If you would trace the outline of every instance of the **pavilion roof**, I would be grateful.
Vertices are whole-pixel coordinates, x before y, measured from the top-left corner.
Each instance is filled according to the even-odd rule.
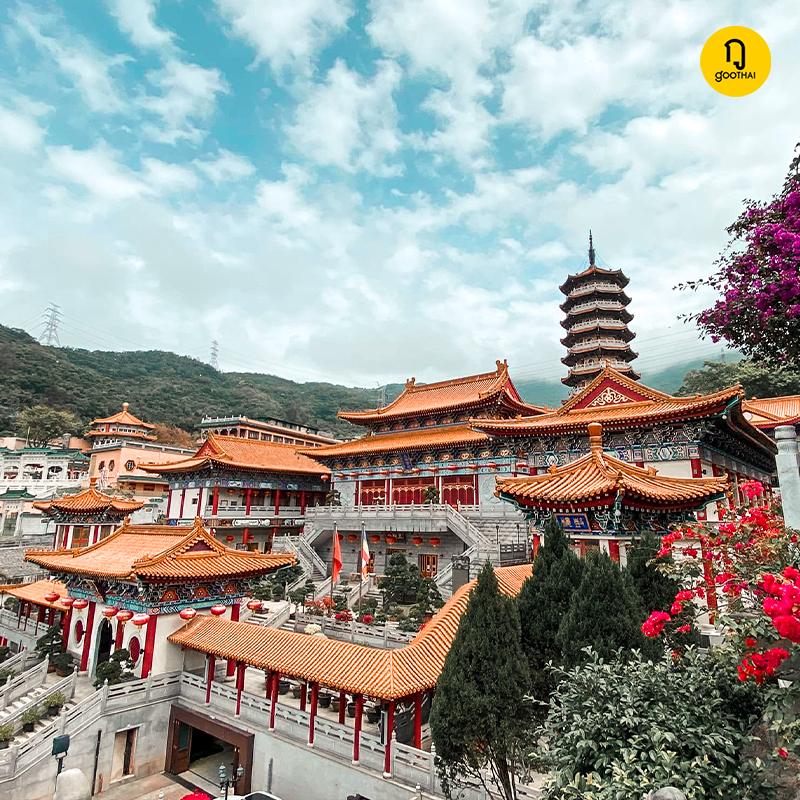
[[[170,475],[202,469],[208,466],[219,466],[231,468],[262,471],[287,472],[321,476],[329,473],[329,469],[306,456],[293,445],[227,436],[210,433],[195,455],[189,458],[162,464],[150,464],[140,463],[138,467],[147,472]]]
[[[43,579],[36,582],[10,585],[0,586],[0,594],[6,594],[17,598],[22,601],[66,612],[67,608],[60,600],[68,596],[68,590],[62,582],[52,579]],[[46,595],[55,592],[61,597],[54,603],[44,599]]]
[[[186,626],[170,636],[169,641],[194,650],[246,662],[253,666],[278,672],[282,675],[319,683],[327,687],[384,699],[398,699],[435,686],[476,580],[459,589],[416,637],[405,647],[392,650],[379,650],[375,648],[200,614]],[[531,572],[531,564],[496,569],[500,590],[506,595],[516,595]]]
[[[563,294],[569,294],[575,287],[580,285],[584,280],[592,277],[603,278],[613,281],[623,289],[629,282],[629,278],[623,274],[621,270],[617,269],[606,269],[599,267],[594,264],[590,264],[588,268],[579,273],[569,275],[564,283],[559,288]]]
[[[362,438],[340,444],[307,449],[300,451],[316,458],[344,456],[357,456],[388,452],[400,452],[431,448],[439,448],[447,446],[468,445],[486,442],[489,437],[484,433],[474,430],[467,424],[427,428],[421,428],[387,433],[369,435]]]
[[[791,395],[771,398],[744,400],[742,404],[746,418],[757,428],[764,430],[770,430],[781,425],[796,424],[800,419],[800,395]]]
[[[135,511],[143,507],[144,502],[129,500],[113,496],[97,491],[93,486],[78,493],[64,496],[51,500],[34,503],[33,507],[46,513],[59,512],[81,514],[92,514],[113,512],[122,515]]]
[[[54,572],[128,580],[138,579],[153,582],[212,579],[255,576],[265,574],[282,565],[294,563],[294,556],[288,553],[268,554],[229,548],[217,541],[202,525],[198,517],[192,526],[124,525],[108,537],[89,547],[55,550],[27,550],[25,559]]]
[[[653,467],[643,468],[620,460],[603,452],[602,445],[602,426],[597,422],[589,424],[590,452],[571,463],[558,467],[553,467],[545,474],[514,478],[497,478],[495,495],[528,507],[559,508],[574,505],[602,503],[612,504],[620,495],[625,505],[668,510],[700,507],[724,496],[729,486],[727,476],[708,478],[683,478],[660,476]]]
[[[116,423],[125,424],[142,427],[150,429],[155,429],[154,425],[144,422],[128,412],[129,403],[124,402],[122,411],[116,414],[106,418],[100,418],[93,420],[92,425]]]
[[[507,363],[498,361],[496,371],[476,375],[417,386],[414,377],[407,381],[405,390],[399,397],[385,407],[349,412],[340,411],[338,417],[359,425],[400,418],[452,411],[476,409],[486,406],[490,400],[518,413],[536,414],[544,411],[541,407],[529,405],[522,400],[509,376]]]

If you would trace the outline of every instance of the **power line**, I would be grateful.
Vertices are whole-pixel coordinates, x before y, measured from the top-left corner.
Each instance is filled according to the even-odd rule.
[[[219,372],[219,343],[217,340],[213,340],[211,346],[211,360],[210,364],[213,369]]]
[[[45,314],[44,329],[39,338],[39,342],[47,346],[54,346],[61,347],[58,328],[60,313],[58,304],[51,303]]]

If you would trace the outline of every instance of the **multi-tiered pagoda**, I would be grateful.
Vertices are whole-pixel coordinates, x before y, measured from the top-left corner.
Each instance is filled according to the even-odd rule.
[[[559,307],[567,314],[561,325],[568,330],[568,335],[560,341],[570,350],[562,362],[569,367],[569,373],[561,382],[577,391],[589,384],[608,364],[627,377],[638,380],[640,376],[631,368],[630,362],[638,356],[628,345],[635,335],[626,326],[633,318],[626,308],[631,299],[623,292],[630,280],[619,270],[605,270],[596,265],[592,237],[590,232],[589,247],[589,268],[580,273],[569,277],[559,289],[568,299]]]

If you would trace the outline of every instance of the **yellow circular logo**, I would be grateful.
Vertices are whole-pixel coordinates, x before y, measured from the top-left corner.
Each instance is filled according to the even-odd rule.
[[[737,97],[750,94],[762,86],[770,73],[771,63],[771,54],[766,41],[756,32],[746,27],[730,26],[715,32],[706,42],[701,53],[700,62],[703,75],[711,87],[721,94]]]

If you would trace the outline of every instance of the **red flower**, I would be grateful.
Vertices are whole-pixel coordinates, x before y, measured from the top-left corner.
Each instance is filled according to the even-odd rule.
[[[663,632],[665,623],[671,621],[670,615],[664,612],[653,611],[650,616],[643,624],[641,628],[644,635],[650,638],[657,638]]]
[[[682,625],[684,626],[681,626],[676,630],[680,633],[688,633],[692,630],[690,625]]]
[[[788,753],[784,748],[780,748],[778,749],[778,753],[782,758],[787,758],[789,754]]]
[[[757,643],[755,639],[751,638],[747,638],[745,643],[748,648],[752,649],[756,647]]]

